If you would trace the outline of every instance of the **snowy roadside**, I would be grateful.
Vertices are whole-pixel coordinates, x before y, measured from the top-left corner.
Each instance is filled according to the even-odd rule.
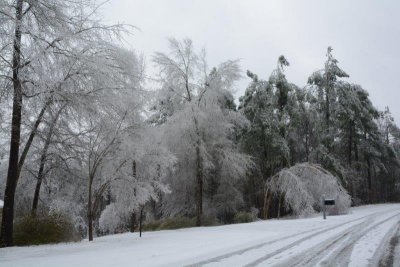
[[[26,247],[17,247],[0,249],[0,266],[104,266],[183,266],[187,265],[202,266],[252,266],[281,265],[288,261],[298,262],[299,266],[309,263],[322,265],[339,258],[352,266],[363,266],[367,263],[380,262],[375,258],[383,254],[377,250],[382,248],[380,244],[387,243],[388,235],[399,222],[400,204],[383,204],[352,208],[350,215],[332,216],[325,221],[320,216],[304,219],[272,220],[252,223],[212,227],[206,227],[154,232],[146,232],[141,239],[137,235],[129,233],[98,238],[92,243],[85,241],[77,243]],[[303,256],[310,255],[306,262]]]

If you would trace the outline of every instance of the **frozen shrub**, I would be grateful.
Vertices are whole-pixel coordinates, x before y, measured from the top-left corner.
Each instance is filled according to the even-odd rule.
[[[176,217],[172,218],[169,218],[164,221],[163,222],[159,227],[159,230],[168,230],[184,228],[195,227],[195,220],[194,218],[180,217]]]
[[[158,220],[159,221],[153,221],[144,223],[143,228],[144,231],[155,231],[159,230],[160,224],[161,226],[162,221]]]
[[[83,238],[87,232],[87,227],[85,220],[83,216],[86,215],[85,211],[83,206],[77,203],[62,198],[60,199],[56,199],[51,202],[49,207],[48,214],[53,215],[62,214],[70,220],[74,227],[80,234]]]
[[[46,244],[63,242],[78,241],[80,238],[70,218],[65,215],[52,213],[54,214],[44,215],[34,217],[30,216],[26,216],[16,220],[14,232],[14,241],[17,246],[33,245]]]
[[[247,223],[252,222],[256,220],[256,217],[253,212],[239,212],[235,214],[234,219],[234,223]]]
[[[179,217],[174,217],[168,218],[161,220],[148,222],[144,223],[143,230],[147,231],[168,230],[195,227],[195,218],[181,217],[177,216]],[[219,225],[219,224],[215,217],[211,216],[202,216],[202,222],[203,226],[212,226]]]
[[[316,211],[322,211],[322,198],[325,194],[325,198],[335,199],[336,205],[328,208],[328,214],[346,214],[351,203],[350,197],[346,191],[341,185],[337,178],[317,164],[303,163],[289,168],[283,169],[269,180],[266,185],[270,193],[283,198],[285,208],[297,216],[303,216],[308,215]]]
[[[100,230],[106,233],[110,233],[123,232],[128,230],[127,224],[128,226],[129,222],[129,214],[123,210],[117,208],[119,207],[113,203],[105,207],[99,219],[99,224]]]

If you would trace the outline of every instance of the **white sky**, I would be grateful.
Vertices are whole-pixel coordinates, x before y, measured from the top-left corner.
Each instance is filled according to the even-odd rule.
[[[334,56],[339,60],[339,64],[350,76],[350,81],[361,84],[369,93],[374,104],[380,109],[389,106],[398,124],[400,123],[400,106],[397,102],[400,97],[399,85],[400,71],[398,64],[400,57],[400,0],[339,0],[333,1],[311,0],[154,0],[112,0],[102,8],[102,13],[108,23],[128,23],[141,29],[128,38],[129,46],[139,52],[143,52],[148,61],[148,69],[151,69],[151,57],[154,51],[167,51],[166,37],[191,38],[197,48],[206,47],[210,67],[226,60],[240,58],[243,71],[250,70],[263,78],[268,78],[271,72],[275,68],[278,57],[283,53],[291,65],[287,71],[287,79],[299,86],[305,86],[309,74],[323,66],[327,46],[333,46]],[[242,95],[249,80],[245,78],[238,85],[237,97]]]

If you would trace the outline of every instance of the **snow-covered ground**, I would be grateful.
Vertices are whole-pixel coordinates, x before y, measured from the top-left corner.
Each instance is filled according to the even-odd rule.
[[[319,216],[306,219],[271,220],[252,223],[213,227],[206,227],[144,233],[142,238],[130,233],[97,238],[94,242],[88,242],[28,247],[17,247],[0,249],[0,266],[27,266],[31,267],[64,266],[72,267],[87,266],[247,266],[375,266],[386,260],[390,266],[400,266],[400,248],[397,243],[400,238],[399,226],[400,218],[400,204],[386,204],[365,206],[352,209],[349,215],[331,216],[324,220]]]

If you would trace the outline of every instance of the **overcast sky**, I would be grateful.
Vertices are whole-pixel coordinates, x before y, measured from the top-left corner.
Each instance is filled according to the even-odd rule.
[[[314,71],[323,67],[327,46],[334,47],[334,56],[339,60],[339,64],[350,76],[350,81],[361,84],[369,93],[375,106],[380,109],[389,106],[398,124],[400,124],[400,105],[397,101],[400,97],[400,68],[398,64],[400,57],[400,0],[341,0],[331,1],[309,0],[145,0],[112,0],[102,8],[102,13],[109,24],[118,22],[132,24],[140,29],[127,40],[131,48],[143,53],[149,62],[154,51],[167,51],[166,37],[191,38],[197,48],[206,47],[209,65],[215,65],[228,59],[240,59],[243,71],[249,69],[263,78],[268,78],[271,72],[275,68],[278,57],[283,54],[291,64],[286,73],[289,81],[301,86],[305,86],[308,76]],[[242,95],[248,82],[245,78],[238,85],[237,96]]]

